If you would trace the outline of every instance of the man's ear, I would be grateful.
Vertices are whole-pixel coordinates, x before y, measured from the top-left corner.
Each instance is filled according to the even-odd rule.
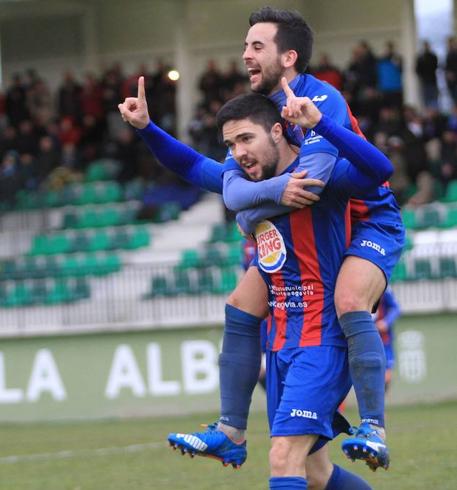
[[[282,125],[278,122],[272,126],[271,131],[271,136],[276,145],[277,144],[279,143],[283,136],[283,130]]]
[[[288,50],[281,55],[283,67],[286,68],[290,68],[294,67],[298,57],[298,53],[294,50]]]

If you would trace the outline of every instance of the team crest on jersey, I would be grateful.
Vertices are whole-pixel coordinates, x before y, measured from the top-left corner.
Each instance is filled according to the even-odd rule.
[[[261,269],[268,273],[273,273],[279,271],[285,263],[287,256],[286,249],[283,238],[277,228],[269,221],[263,221],[257,225],[255,233],[258,251],[258,262]]]

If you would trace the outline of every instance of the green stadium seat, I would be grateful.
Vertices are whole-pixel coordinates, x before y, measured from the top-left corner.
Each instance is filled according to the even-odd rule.
[[[67,229],[75,228],[79,227],[78,224],[79,221],[78,216],[75,212],[66,212],[63,217],[62,228]]]
[[[111,249],[115,250],[124,249],[128,249],[130,241],[130,236],[124,227],[120,229],[116,230],[116,232],[112,235],[110,245]]]
[[[198,251],[194,249],[187,249],[182,252],[181,260],[180,265],[183,268],[189,268],[198,267],[200,263],[200,259]]]
[[[210,293],[216,291],[216,287],[215,283],[214,276],[210,268],[203,268],[198,271],[198,278],[197,291],[195,292],[202,293]]]
[[[441,222],[441,215],[440,211],[435,207],[427,206],[422,209],[422,213],[417,217],[416,221],[416,225],[421,228],[431,228],[439,226]]]
[[[165,296],[169,295],[170,291],[170,290],[167,279],[165,276],[156,276],[152,278],[151,283],[151,291],[149,297],[160,296]]]
[[[81,263],[81,268],[84,272],[84,275],[98,275],[99,271],[100,263],[96,255],[91,253],[92,254],[86,254],[83,259]]]
[[[15,283],[14,287],[9,290],[7,294],[4,302],[4,306],[9,307],[28,306],[33,304],[33,299],[30,290],[24,281],[19,281]]]
[[[81,252],[89,250],[91,239],[87,233],[85,232],[78,232],[74,234],[74,235],[71,242],[71,247],[69,251],[74,252]]]
[[[184,269],[176,268],[174,272],[174,285],[173,292],[176,294],[188,294],[192,292],[192,282],[188,270]]]
[[[242,259],[243,255],[243,251],[241,245],[238,243],[234,243],[229,246],[229,247],[226,254],[225,261],[227,265],[237,265],[241,264]]]
[[[237,285],[238,279],[237,273],[235,268],[231,267],[225,267],[220,270],[221,275],[219,283],[216,286],[216,292],[220,294],[225,294],[230,292],[235,289],[236,285]]]
[[[73,295],[73,299],[77,300],[86,299],[90,297],[90,286],[88,281],[84,278],[77,278],[74,283],[72,295]]]
[[[8,260],[3,262],[2,261],[1,267],[0,278],[3,280],[12,280],[17,278],[16,273],[17,275],[17,265],[15,260]]]
[[[69,302],[72,298],[72,294],[68,284],[67,280],[63,279],[56,280],[46,296],[45,301],[46,304],[50,305]]]
[[[93,234],[90,240],[89,245],[87,250],[93,252],[98,251],[109,250],[111,245],[110,244],[111,242],[110,237],[106,231],[100,230]]]
[[[224,258],[223,260],[223,255],[219,249],[215,247],[208,247],[200,261],[201,266],[220,266],[223,264]]]
[[[64,233],[52,235],[49,238],[47,254],[61,254],[70,252],[72,245],[68,235]]]
[[[442,221],[440,225],[441,228],[452,228],[457,227],[457,207],[452,207],[454,208],[447,208],[445,217]]]
[[[457,180],[452,180],[448,185],[445,194],[444,198],[442,200],[445,202],[457,202]]]
[[[62,263],[61,268],[61,273],[62,277],[72,277],[82,275],[84,275],[84,270],[80,266],[80,262],[76,254],[70,254],[65,256]]]
[[[440,278],[456,278],[457,276],[457,269],[456,260],[452,257],[441,257],[439,261],[440,274]]]
[[[398,262],[393,271],[391,279],[391,282],[403,281],[407,280],[408,277],[407,270],[405,262],[401,260],[402,261]]]
[[[31,250],[30,249],[29,255],[35,256],[38,255],[44,255],[48,253],[49,242],[49,238],[45,235],[36,235],[33,239]]]
[[[144,247],[149,245],[150,239],[148,230],[145,227],[139,226],[134,228],[134,230],[130,237],[130,239],[127,248],[130,249],[136,249]]]
[[[103,269],[107,274],[110,273],[118,272],[121,268],[121,260],[119,256],[117,254],[113,253],[108,253],[103,257],[101,261]]]
[[[434,278],[432,269],[432,265],[429,259],[416,259],[414,263],[414,271],[412,275],[408,278],[411,280],[429,280]]]
[[[31,296],[34,304],[40,304],[44,303],[48,294],[47,284],[45,280],[36,280],[32,285],[30,291]]]
[[[416,229],[417,227],[417,223],[416,214],[415,210],[411,209],[402,209],[401,214],[404,225],[406,229]]]

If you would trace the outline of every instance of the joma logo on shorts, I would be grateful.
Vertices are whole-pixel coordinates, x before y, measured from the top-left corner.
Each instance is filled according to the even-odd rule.
[[[293,417],[300,417],[312,419],[317,419],[317,413],[312,411],[297,409],[293,408],[290,414],[292,418]]]
[[[383,248],[378,244],[368,240],[362,240],[361,245],[363,247],[368,247],[373,249],[380,253],[381,255],[385,256],[386,253],[384,248]]]

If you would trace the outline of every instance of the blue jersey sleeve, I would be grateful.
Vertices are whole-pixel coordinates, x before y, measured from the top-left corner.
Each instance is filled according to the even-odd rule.
[[[137,131],[150,150],[165,167],[177,174],[189,182],[204,189],[221,194],[222,193],[223,173],[223,165],[216,161],[206,157],[200,154],[188,146],[180,142],[151,122],[145,128]]]
[[[371,176],[381,184],[387,180],[393,174],[393,166],[389,159],[376,147],[364,139],[353,132],[338,124],[327,116],[323,115],[320,121],[314,128],[316,132],[322,135],[338,149],[341,156],[346,158],[361,172]]]
[[[328,87],[327,84],[322,84],[322,92],[315,95],[311,98],[321,112],[337,124],[341,126],[349,126],[350,122],[346,103],[341,94],[332,87]],[[304,140],[301,145],[303,147],[300,155],[304,156],[308,154],[321,153],[328,153],[336,157],[339,153],[338,148],[323,135],[317,132],[315,129],[307,129],[304,135]]]

